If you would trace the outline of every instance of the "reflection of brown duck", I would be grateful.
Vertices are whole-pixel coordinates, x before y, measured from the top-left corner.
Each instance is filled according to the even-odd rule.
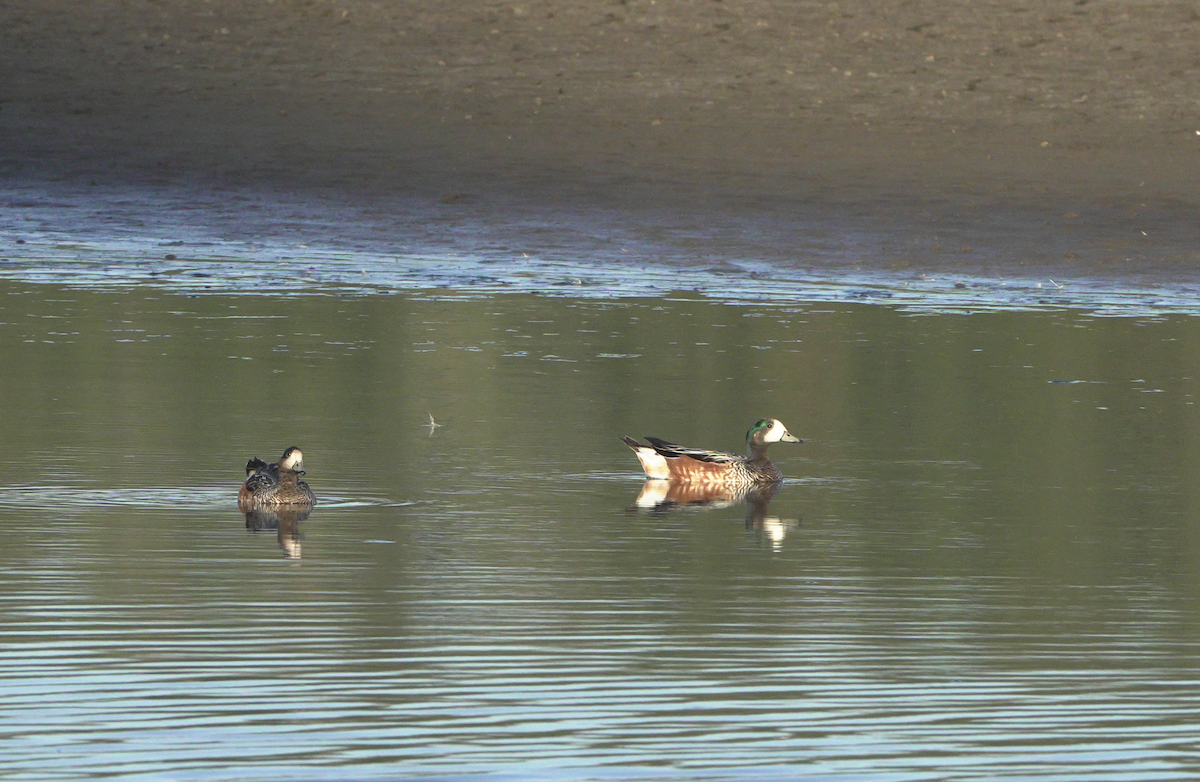
[[[635,502],[638,509],[663,509],[675,507],[728,507],[743,501],[749,505],[748,512],[764,518],[768,502],[780,489],[781,483],[773,483],[757,486],[733,486],[722,484],[685,483],[656,480],[647,480]]]
[[[636,501],[636,509],[660,513],[682,508],[722,508],[745,502],[747,506],[745,520],[746,527],[762,532],[771,542],[773,548],[779,549],[789,527],[795,526],[796,522],[768,515],[770,501],[780,489],[781,482],[755,486],[732,487],[723,485],[684,483],[647,479]]]
[[[756,422],[747,433],[746,438],[749,452],[747,456],[725,452],[680,446],[647,436],[650,445],[643,445],[629,436],[621,439],[633,449],[649,479],[691,483],[724,485],[732,487],[768,484],[782,481],[783,475],[768,457],[769,445],[778,442],[803,442],[789,433],[784,425],[776,419],[763,419]]]
[[[298,447],[289,447],[284,453],[279,462],[268,464],[256,457],[249,460],[246,466],[247,477],[239,492],[239,506],[244,512],[256,507],[295,506],[314,505],[316,499],[308,484],[299,478],[303,473],[303,454]]]
[[[274,507],[262,507],[245,511],[246,528],[253,532],[257,532],[275,529],[280,547],[288,558],[300,558],[301,554],[300,534],[298,524],[308,518],[312,510],[311,506],[276,506]]]

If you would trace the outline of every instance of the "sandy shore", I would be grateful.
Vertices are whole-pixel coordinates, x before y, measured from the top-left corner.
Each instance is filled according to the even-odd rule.
[[[1200,166],[1200,5],[1089,1],[960,3],[943,0],[835,2],[641,0],[496,3],[471,0],[385,3],[354,0],[101,0],[88,4],[15,0],[0,7],[0,164],[6,177],[249,184],[455,201],[462,195],[620,209],[634,216],[645,208],[753,215],[761,206],[775,215],[802,214],[812,205],[889,218],[926,234],[948,219],[966,229],[983,214],[1012,209],[1031,225],[1096,226],[1118,237],[1153,226],[1173,263],[1194,263]],[[1138,257],[1133,249],[1096,247],[1093,259]]]

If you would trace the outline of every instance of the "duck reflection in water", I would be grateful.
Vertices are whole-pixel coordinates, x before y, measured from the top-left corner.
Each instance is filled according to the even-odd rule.
[[[745,527],[761,533],[770,541],[773,550],[780,550],[788,530],[797,526],[800,522],[769,515],[769,503],[782,486],[780,482],[756,486],[731,487],[706,484],[684,483],[652,479],[646,481],[632,509],[661,514],[684,508],[714,509],[731,507],[742,502],[746,503]]]
[[[249,532],[257,533],[276,529],[279,545],[285,556],[292,559],[299,559],[301,555],[301,543],[299,523],[307,519],[312,510],[311,506],[302,506],[298,507],[266,507],[256,508],[245,512],[246,527]]]

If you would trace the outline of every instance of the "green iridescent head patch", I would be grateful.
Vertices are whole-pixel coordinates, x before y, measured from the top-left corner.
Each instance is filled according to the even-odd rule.
[[[752,441],[751,440],[756,432],[762,429],[769,428],[774,422],[770,419],[760,419],[749,429],[746,436],[746,440],[748,444]]]

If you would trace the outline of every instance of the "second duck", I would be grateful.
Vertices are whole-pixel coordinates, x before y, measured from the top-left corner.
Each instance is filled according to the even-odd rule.
[[[302,506],[315,504],[316,498],[308,484],[299,477],[305,474],[303,467],[303,454],[298,447],[289,447],[283,454],[279,462],[269,464],[256,457],[249,460],[246,466],[247,477],[239,492],[239,505],[244,511],[258,507],[288,506],[293,505]]]

